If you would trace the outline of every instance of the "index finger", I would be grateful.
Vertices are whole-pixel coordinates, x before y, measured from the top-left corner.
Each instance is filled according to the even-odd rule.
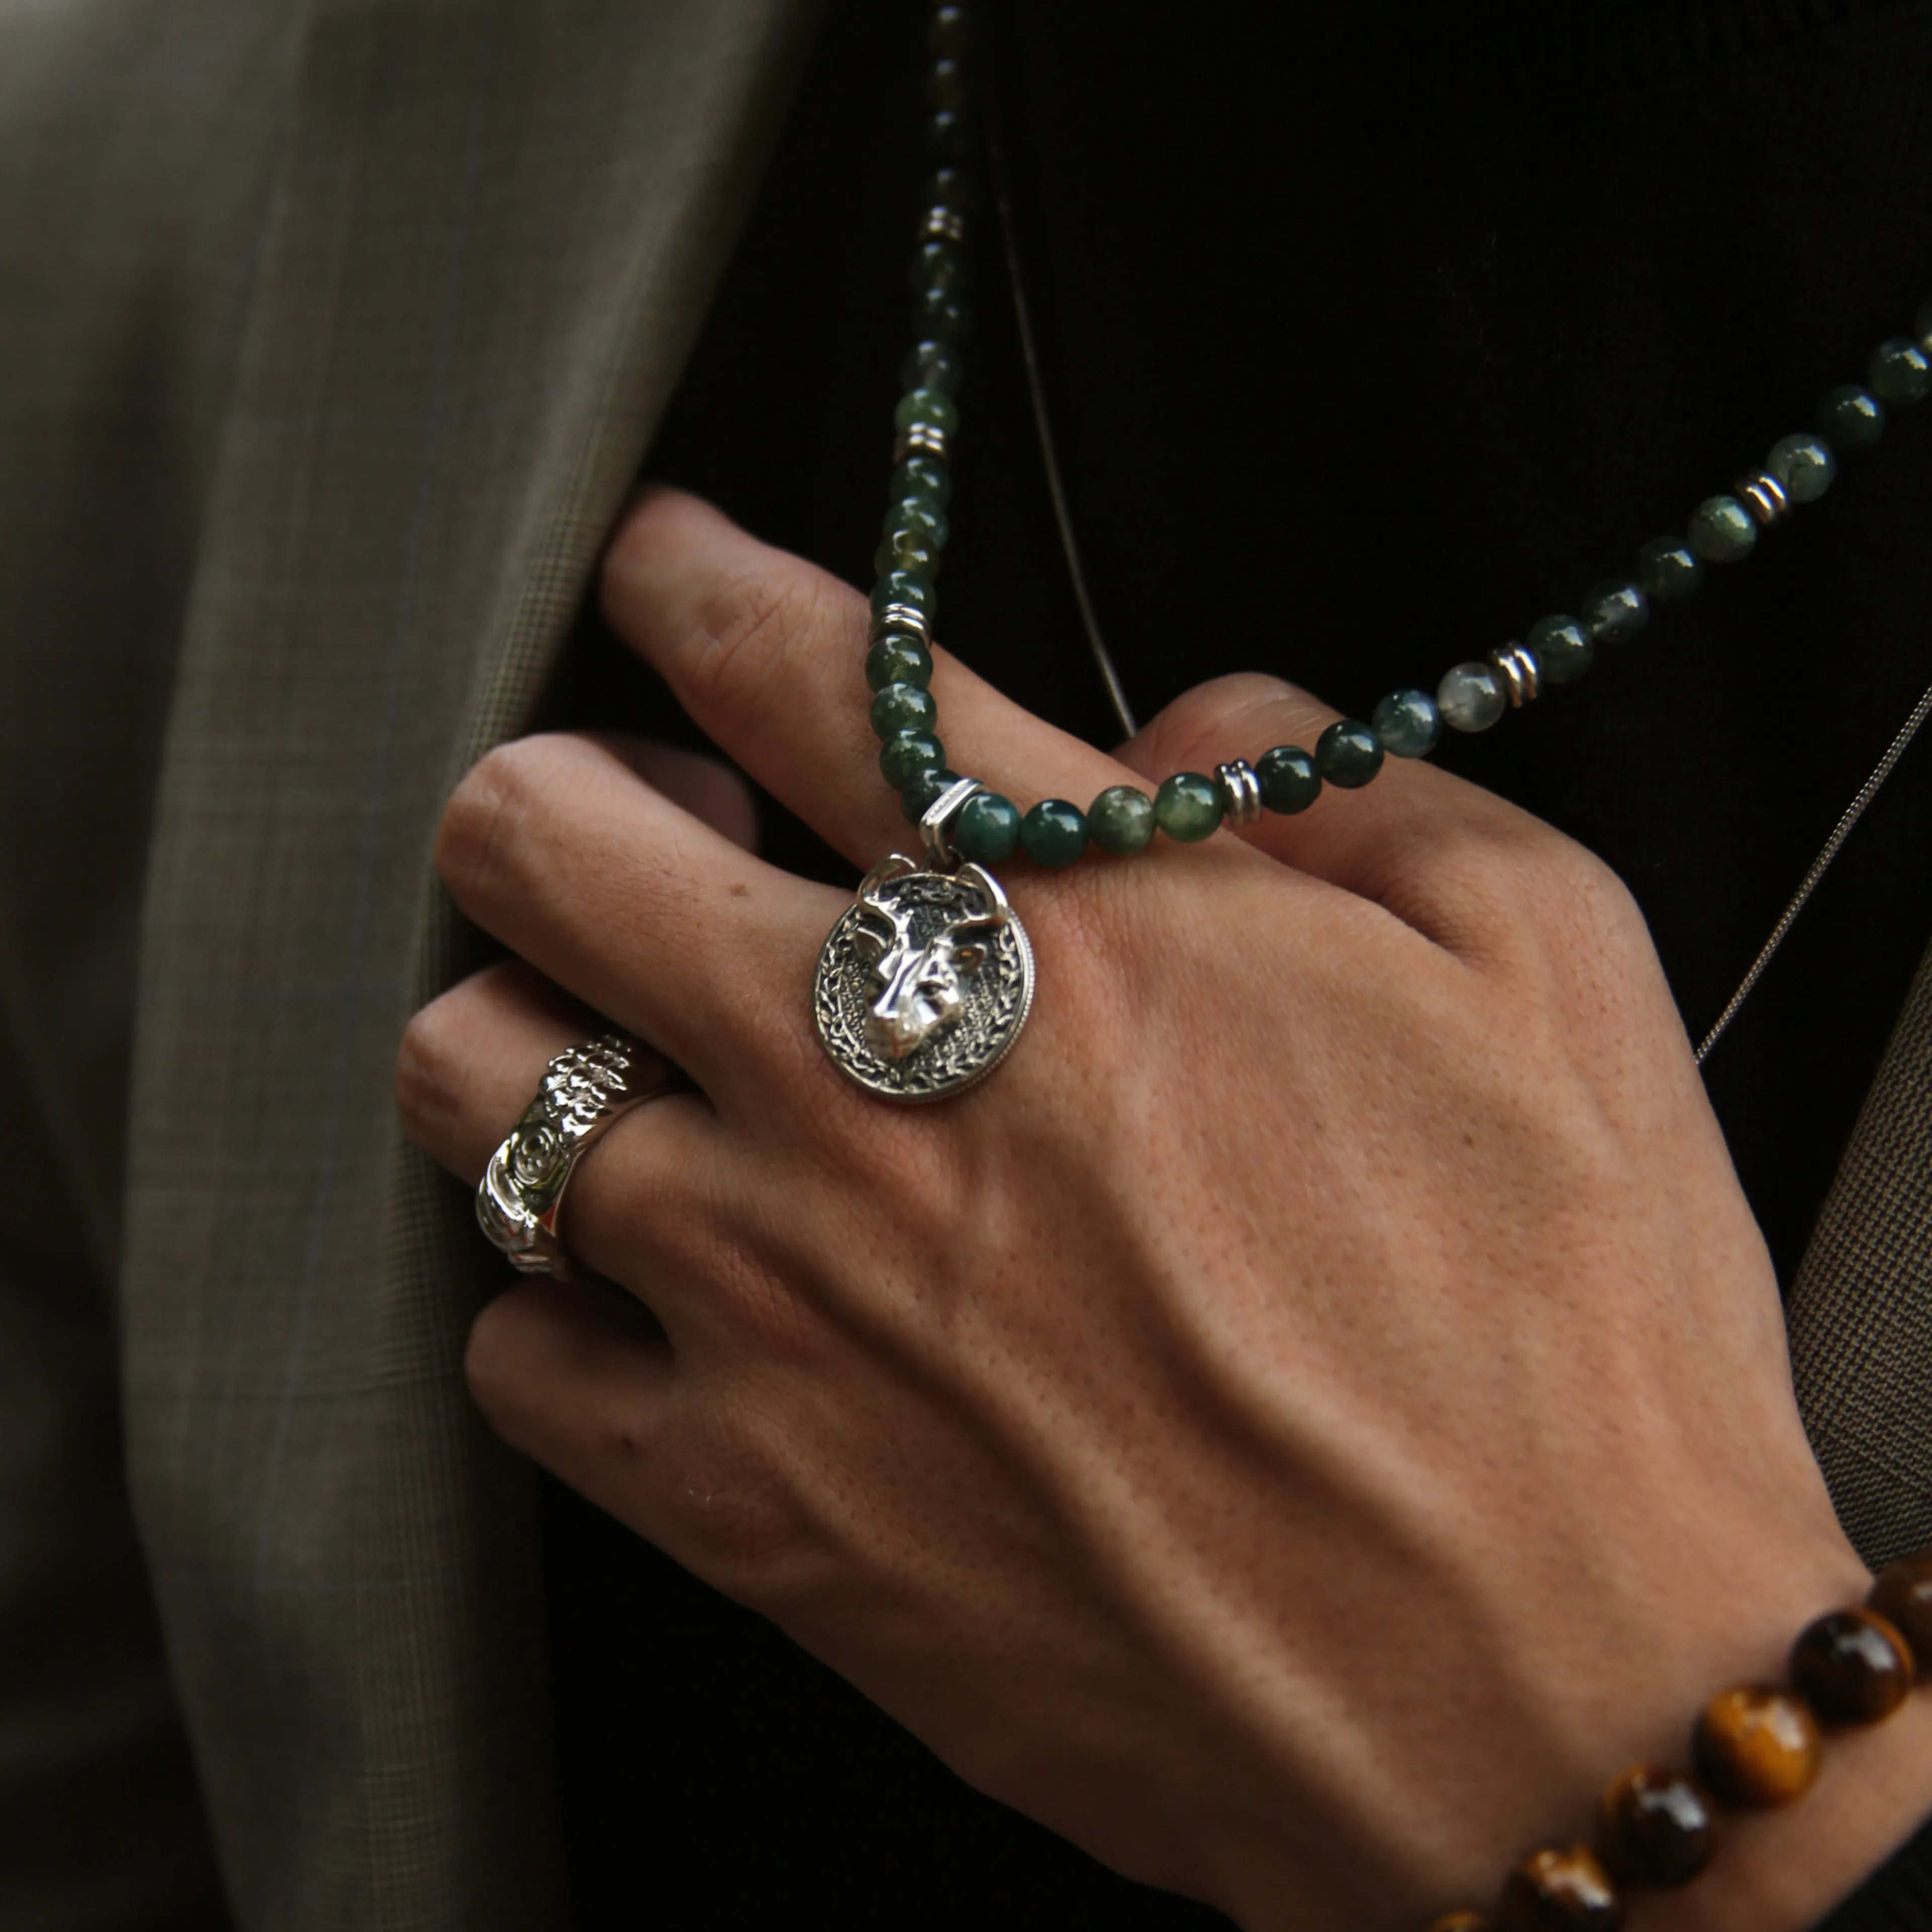
[[[804,560],[759,542],[708,505],[682,492],[659,488],[646,493],[622,525],[605,561],[603,607],[614,630],[663,676],[694,721],[749,774],[855,863],[867,867],[909,836],[898,794],[882,774],[865,667],[870,613],[860,593]],[[1084,810],[1102,789],[1138,781],[1114,760],[1016,706],[950,654],[935,648],[931,688],[945,763],[1026,806],[1044,797],[1063,797]]]

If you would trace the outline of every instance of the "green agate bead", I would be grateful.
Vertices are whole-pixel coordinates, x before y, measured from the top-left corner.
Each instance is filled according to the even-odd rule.
[[[952,166],[939,167],[928,178],[926,184],[926,206],[944,208],[965,218],[976,212],[979,201],[978,184],[974,176],[964,169]]]
[[[1750,552],[1756,538],[1757,526],[1750,514],[1736,497],[1718,494],[1705,500],[1692,514],[1687,533],[1691,547],[1698,556],[1709,562],[1723,564],[1738,561]]]
[[[1328,784],[1352,790],[1367,784],[1378,773],[1384,760],[1384,749],[1373,729],[1360,721],[1344,718],[1330,724],[1318,737],[1314,754],[1316,770]]]
[[[926,72],[924,91],[928,105],[939,111],[962,112],[966,104],[966,87],[962,63],[956,58],[944,58],[935,62]]]
[[[882,743],[878,763],[882,775],[894,788],[903,790],[917,773],[938,768],[944,764],[944,749],[940,740],[928,731],[908,731],[896,734]]]
[[[1308,752],[1298,746],[1283,745],[1273,748],[1257,760],[1255,767],[1264,806],[1270,811],[1282,814],[1297,814],[1312,805],[1320,794],[1323,783]]]
[[[1680,602],[1692,595],[1702,584],[1705,573],[1702,562],[1681,540],[1663,536],[1646,543],[1639,551],[1636,561],[1638,580],[1645,593],[1655,602],[1666,604]]]
[[[972,18],[968,8],[958,4],[944,4],[934,7],[928,19],[927,43],[929,51],[938,58],[958,61],[968,51],[972,39]]]
[[[954,820],[951,832],[952,843],[965,860],[982,865],[998,864],[1011,856],[1020,842],[1022,819],[1017,807],[1005,796],[984,791],[970,797]]]
[[[1540,679],[1553,686],[1574,682],[1587,672],[1594,661],[1595,644],[1575,619],[1562,614],[1544,616],[1532,625],[1524,638],[1525,646],[1536,658]]]
[[[910,572],[895,570],[882,574],[871,592],[871,609],[874,617],[883,616],[888,609],[896,605],[918,610],[930,620],[937,611],[937,594],[929,579]]]
[[[1580,613],[1581,622],[1592,644],[1599,645],[1624,642],[1642,632],[1648,622],[1649,602],[1640,585],[1630,579],[1610,579],[1594,585],[1585,593]]]
[[[900,370],[901,384],[903,389],[930,388],[956,397],[963,379],[963,370],[958,355],[947,343],[935,340],[920,342],[907,353]]]
[[[904,532],[918,536],[942,550],[950,536],[950,521],[943,509],[929,498],[911,497],[889,506],[882,524],[882,532],[889,540]]]
[[[1154,804],[1145,794],[1132,786],[1120,785],[1105,789],[1092,802],[1087,815],[1089,832],[1094,842],[1110,854],[1125,856],[1142,850],[1151,839],[1157,824]]]
[[[1766,469],[1794,503],[1809,503],[1823,496],[1835,477],[1838,463],[1830,448],[1815,435],[1796,434],[1784,437],[1772,446],[1767,456]]]
[[[870,646],[864,664],[868,687],[876,692],[896,684],[925,688],[929,683],[934,668],[930,652],[923,644],[909,634],[889,633]]]
[[[924,537],[911,531],[901,531],[888,536],[875,550],[873,568],[881,578],[897,572],[908,572],[932,581],[936,580],[943,562],[943,550]]]
[[[1223,801],[1218,788],[1210,778],[1198,772],[1184,772],[1170,776],[1159,786],[1154,805],[1158,827],[1170,838],[1180,842],[1197,842],[1209,837],[1220,825],[1223,813]]]
[[[1434,748],[1441,737],[1442,721],[1433,700],[1421,691],[1410,689],[1388,693],[1378,700],[1372,715],[1371,723],[1376,738],[1385,752],[1402,758],[1423,757]]]
[[[1060,868],[1073,862],[1082,856],[1088,840],[1087,820],[1079,809],[1066,801],[1048,799],[1036,804],[1024,815],[1020,826],[1020,842],[1028,856],[1040,865]]]
[[[1867,382],[1873,393],[1888,407],[1908,406],[1924,400],[1932,390],[1932,362],[1918,343],[1904,338],[1892,338],[1881,344],[1873,351],[1867,366]]]
[[[967,272],[966,257],[961,247],[949,240],[934,238],[922,242],[914,251],[909,268],[910,284],[915,294],[930,290],[963,293]]]
[[[918,291],[914,297],[910,315],[910,325],[916,334],[955,344],[964,340],[972,330],[973,315],[964,297],[956,290],[930,288]]]
[[[973,130],[967,115],[958,110],[941,110],[927,116],[923,131],[926,147],[935,159],[955,166],[970,159],[974,146]]]
[[[958,782],[958,774],[943,766],[918,772],[902,790],[902,811],[909,823],[916,825],[926,813],[948,788]]]
[[[1855,385],[1843,385],[1828,392],[1820,404],[1816,424],[1819,433],[1835,452],[1863,452],[1876,446],[1883,434],[1886,416],[1883,404],[1867,391]]]
[[[949,438],[956,431],[958,420],[957,407],[949,397],[937,389],[915,388],[902,398],[895,410],[895,428],[903,434],[920,427],[932,428]]]
[[[1441,680],[1436,694],[1437,706],[1444,722],[1459,732],[1474,733],[1492,728],[1508,708],[1508,700],[1500,677],[1490,665],[1472,661],[1454,667]]]
[[[930,732],[936,724],[937,704],[928,691],[920,685],[905,682],[890,684],[878,691],[870,706],[870,720],[875,733],[882,740],[903,733]]]
[[[937,509],[943,511],[950,502],[952,486],[948,465],[928,456],[914,454],[896,466],[889,476],[889,494],[895,501],[922,500],[930,503]]]

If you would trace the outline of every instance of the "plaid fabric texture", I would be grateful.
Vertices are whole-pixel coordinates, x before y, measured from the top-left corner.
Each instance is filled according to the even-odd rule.
[[[428,859],[442,800],[478,751],[526,724],[734,242],[810,24],[788,0],[319,0],[302,25],[281,150],[203,530],[175,694],[146,900],[121,1309],[133,1502],[236,1916],[247,1927],[320,1932],[533,1932],[564,1922],[550,1791],[530,1478],[474,1416],[460,1370],[467,1322],[496,1273],[454,1192],[398,1140],[390,1069],[407,1015],[458,967]]]
[[[1840,1519],[1866,1562],[1875,1567],[1932,1542],[1932,950],[1920,966],[1787,1300],[1793,1371],[1800,1406]]]

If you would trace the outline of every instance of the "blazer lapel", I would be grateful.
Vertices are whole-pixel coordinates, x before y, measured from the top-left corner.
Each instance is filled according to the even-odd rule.
[[[1802,1410],[1842,1523],[1865,1562],[1874,1568],[1932,1542],[1932,949],[1923,958],[1792,1287],[1788,1304],[1794,1378]]]
[[[297,66],[285,154],[207,522],[172,720],[146,910],[123,1294],[128,1450],[136,1507],[238,1919],[274,1927],[536,1928],[563,1922],[549,1796],[528,1477],[474,1420],[459,1366],[467,1321],[494,1273],[461,1206],[398,1142],[389,1071],[406,1016],[440,982],[449,952],[428,862],[436,818],[455,775],[482,747],[526,723],[729,250],[812,23],[800,0],[320,1]]]

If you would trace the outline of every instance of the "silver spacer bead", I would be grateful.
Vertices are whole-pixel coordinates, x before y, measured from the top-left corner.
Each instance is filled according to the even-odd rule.
[[[921,242],[933,239],[942,239],[957,244],[963,243],[966,236],[964,221],[958,210],[942,206],[929,208],[920,218],[916,227],[916,240]]]
[[[1511,708],[1519,708],[1540,694],[1540,670],[1534,654],[1521,644],[1513,642],[1491,652],[1487,662],[1504,680]]]
[[[946,438],[944,431],[931,424],[918,424],[896,436],[893,448],[893,463],[902,463],[910,455],[916,454],[942,461],[947,460]]]
[[[1790,506],[1787,494],[1775,478],[1768,472],[1760,472],[1740,479],[1733,488],[1760,526],[1768,527],[1788,515]]]
[[[926,613],[914,605],[896,603],[888,604],[884,610],[872,619],[868,632],[868,643],[878,643],[883,637],[894,634],[915,635],[921,643],[930,647],[932,641],[931,626]]]
[[[1258,822],[1262,815],[1262,802],[1258,776],[1246,760],[1238,759],[1216,765],[1215,776],[1223,798],[1225,822],[1232,826],[1247,826]]]

